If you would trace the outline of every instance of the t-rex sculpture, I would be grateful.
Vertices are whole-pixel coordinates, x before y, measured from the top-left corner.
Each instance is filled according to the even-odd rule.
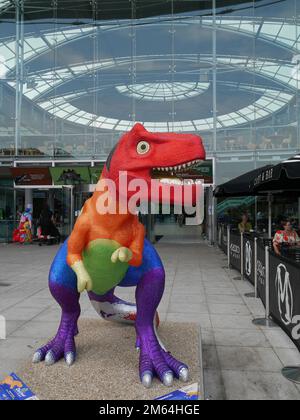
[[[161,173],[182,171],[205,159],[205,151],[200,137],[187,134],[159,133],[150,133],[140,124],[136,124],[131,131],[123,136],[108,158],[95,193],[85,204],[72,233],[58,252],[50,270],[49,279],[50,292],[62,308],[61,322],[56,336],[47,344],[35,352],[33,359],[34,364],[45,360],[46,365],[51,365],[64,357],[67,364],[71,365],[75,362],[76,350],[74,337],[78,334],[77,322],[80,315],[79,295],[86,289],[90,299],[97,312],[105,319],[127,320],[135,323],[137,337],[136,346],[140,351],[140,377],[144,386],[150,387],[155,373],[166,386],[172,386],[174,376],[184,381],[188,381],[188,367],[183,363],[175,359],[162,345],[156,333],[158,318],[156,311],[163,295],[165,282],[165,274],[162,262],[154,247],[145,237],[145,231],[136,214],[126,211],[120,212],[121,202],[114,203],[116,210],[115,214],[99,214],[99,205],[105,193],[99,184],[106,180],[118,183],[121,171],[126,171],[128,181],[143,180],[149,187],[154,173]],[[114,295],[115,286],[126,287],[136,286],[136,305],[125,302]],[[132,192],[127,191],[129,200],[133,196]],[[175,200],[171,193],[171,201]]]

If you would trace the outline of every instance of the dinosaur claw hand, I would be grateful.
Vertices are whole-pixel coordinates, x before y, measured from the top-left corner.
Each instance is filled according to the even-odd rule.
[[[77,261],[72,267],[77,276],[77,289],[79,293],[81,293],[85,290],[90,291],[92,290],[92,282],[91,278],[84,265],[82,261]]]
[[[112,254],[111,259],[112,263],[116,263],[119,259],[120,262],[129,262],[132,258],[133,254],[131,250],[128,248],[124,247],[120,247]]]
[[[77,279],[77,288],[79,293],[81,293],[85,290],[90,291],[92,290],[92,281],[88,273],[87,273],[84,275],[78,276]]]

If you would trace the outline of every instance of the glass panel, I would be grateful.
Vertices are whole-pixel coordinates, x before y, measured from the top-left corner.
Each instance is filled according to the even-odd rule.
[[[276,2],[249,1],[241,2],[217,0],[215,20],[211,1],[188,1],[136,0],[129,2],[119,11],[112,2],[83,1],[68,6],[63,17],[60,3],[37,2],[33,8],[31,2],[25,2],[26,24],[16,26],[13,15],[3,11],[8,2],[0,3],[0,95],[0,157],[7,158],[14,156],[17,147],[20,156],[73,159],[97,157],[104,160],[122,133],[130,128],[135,121],[141,121],[152,131],[177,131],[199,133],[203,138],[208,153],[223,157],[230,155],[233,176],[244,171],[243,158],[247,158],[257,166],[264,162],[273,161],[271,149],[275,159],[295,153],[300,144],[299,125],[300,40],[299,3],[295,0]],[[16,36],[20,42],[16,50]]]
[[[7,22],[1,18],[0,29],[0,156],[7,157],[15,154],[15,146],[14,142],[15,128],[15,91],[11,89],[9,85],[15,82],[15,76],[11,70],[15,64],[16,27],[14,22]],[[1,16],[1,10],[0,12],[0,18]]]
[[[12,241],[13,231],[16,227],[18,223],[13,219],[15,218],[14,213],[14,193],[13,188],[4,187],[0,185],[0,243],[3,242],[7,243]]]
[[[292,63],[294,54],[293,47],[297,39],[297,29],[295,15],[296,0],[287,0],[281,4],[277,3],[271,8],[266,5],[259,8],[255,8],[255,19],[264,21],[261,32],[261,36],[256,39],[255,44],[255,64],[258,69],[256,72],[256,85],[267,88],[255,104],[256,114],[261,114],[263,118],[256,119],[256,139],[257,147],[260,152],[261,156],[270,154],[271,149],[274,155],[268,159],[273,162],[279,159],[273,151],[280,150],[286,150],[293,154],[292,149],[296,147],[297,137],[297,131],[295,126],[296,118],[295,106],[297,101],[297,82],[293,74],[293,68]],[[271,42],[264,41],[263,37],[268,33],[273,35]],[[265,64],[261,67],[262,60],[265,60]]]
[[[237,5],[228,13],[224,14],[223,1],[217,1],[216,24],[217,47],[216,52],[216,81],[217,103],[216,108],[217,152],[219,156],[217,167],[217,184],[246,172],[247,167],[250,171],[254,166],[254,158],[249,156],[256,150],[254,128],[256,119],[262,118],[262,114],[256,113],[255,104],[262,95],[256,86],[254,59],[255,55],[254,40],[258,30],[258,26],[254,19],[254,2],[249,2],[245,5]]]
[[[74,219],[74,193],[73,188],[71,188],[63,187],[62,192],[62,209],[61,207],[62,215],[62,222],[61,231],[62,239],[66,239],[71,233],[73,227]]]

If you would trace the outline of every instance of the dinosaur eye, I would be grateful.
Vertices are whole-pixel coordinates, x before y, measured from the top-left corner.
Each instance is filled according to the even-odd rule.
[[[148,153],[150,149],[150,145],[149,143],[145,141],[142,141],[138,143],[137,148],[137,153],[141,155]]]

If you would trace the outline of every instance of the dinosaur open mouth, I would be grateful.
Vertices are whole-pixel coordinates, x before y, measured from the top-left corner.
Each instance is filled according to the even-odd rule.
[[[200,159],[195,159],[197,160],[190,161],[173,166],[163,167],[156,167],[152,169],[151,173],[151,177],[155,179],[158,179],[170,177],[180,177],[184,178],[187,175],[200,164],[200,163],[204,161]]]

